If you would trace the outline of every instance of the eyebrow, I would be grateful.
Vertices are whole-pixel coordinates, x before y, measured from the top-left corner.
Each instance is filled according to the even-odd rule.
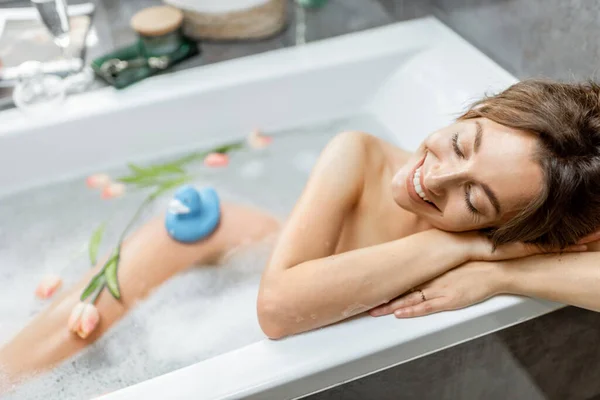
[[[496,195],[495,194],[488,185],[481,183],[480,184],[493,206],[495,210],[497,215],[501,212],[500,204]]]
[[[481,145],[483,130],[481,123],[479,121],[475,121],[476,128],[476,132],[473,149],[474,152],[477,153]]]
[[[501,209],[500,204],[497,197],[488,185],[481,183],[480,184],[489,199],[495,210],[497,215],[501,213]],[[476,133],[473,147],[473,151],[476,153],[479,149],[481,145],[483,133],[483,127],[479,121],[475,121],[476,129]]]

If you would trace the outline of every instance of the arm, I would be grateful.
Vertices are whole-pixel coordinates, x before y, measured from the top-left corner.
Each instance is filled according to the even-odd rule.
[[[572,305],[600,312],[600,270],[599,266],[600,252],[577,252],[566,254],[550,254],[533,256],[514,260],[490,262],[470,262],[446,273],[419,287],[426,299],[424,303],[419,292],[411,293],[400,297],[389,303],[372,310],[370,315],[379,316],[394,313],[398,318],[415,317],[443,311],[459,309],[478,303],[498,294],[513,294],[549,300]]]
[[[123,245],[121,260],[118,273],[122,297],[119,302],[105,291],[101,294],[96,303],[101,316],[99,324],[90,336],[83,340],[68,331],[67,322],[72,309],[78,303],[81,292],[93,275],[97,273],[102,266],[102,262],[87,272],[79,282],[55,300],[10,341],[0,348],[0,375],[6,373],[11,380],[43,370],[73,355],[96,340],[124,315],[139,301],[143,299],[162,283],[178,272],[194,264],[216,262],[224,253],[247,240],[257,240],[276,230],[278,225],[274,219],[262,212],[231,204],[223,204],[221,223],[212,235],[201,241],[193,244],[181,244],[171,239],[165,230],[163,218],[156,218],[143,226],[126,239]]]
[[[327,325],[360,313],[388,301],[416,284],[423,282],[467,261],[469,252],[461,236],[434,230],[419,233],[396,241],[334,255],[346,217],[360,201],[369,147],[373,138],[359,133],[346,133],[335,138],[325,149],[281,236],[263,276],[258,301],[258,314],[260,325],[267,336],[277,338]]]
[[[521,260],[503,262],[498,265],[499,292],[540,298],[576,306],[595,311],[600,311],[600,252],[586,252],[561,255],[543,255],[531,257]]]

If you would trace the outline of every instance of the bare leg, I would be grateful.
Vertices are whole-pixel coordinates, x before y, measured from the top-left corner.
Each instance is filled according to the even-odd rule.
[[[0,350],[0,394],[2,390],[2,382],[11,383],[25,377],[47,369],[73,355],[96,340],[127,312],[131,307],[172,276],[194,264],[217,262],[227,251],[243,243],[258,240],[277,230],[279,225],[275,219],[267,214],[254,209],[226,203],[222,207],[222,218],[218,228],[211,236],[195,244],[181,244],[171,239],[165,230],[162,218],[156,218],[139,229],[124,242],[118,274],[122,297],[119,302],[104,290],[96,303],[101,316],[100,322],[95,331],[86,339],[81,339],[67,329],[67,321],[72,310],[79,300],[81,292],[92,276],[97,273],[105,260],[88,272],[83,279],[55,300],[51,305],[32,320],[28,325]]]

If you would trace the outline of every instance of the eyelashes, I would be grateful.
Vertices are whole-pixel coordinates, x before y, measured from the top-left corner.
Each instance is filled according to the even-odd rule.
[[[458,144],[458,133],[454,133],[452,137],[452,146],[454,150],[458,157],[464,159],[465,157],[464,153],[461,150]],[[474,207],[470,199],[470,188],[465,189],[465,201],[467,209],[473,214],[479,214],[478,210]]]
[[[454,133],[452,137],[452,145],[455,152],[459,157],[464,159],[465,157],[464,153],[461,151],[458,145],[458,133]]]
[[[477,214],[479,213],[477,209],[475,208],[471,202],[470,197],[470,190],[466,190],[468,191],[465,191],[465,202],[468,210],[473,214]]]

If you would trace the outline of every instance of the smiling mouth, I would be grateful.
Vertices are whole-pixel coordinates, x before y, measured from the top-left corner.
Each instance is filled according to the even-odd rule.
[[[420,164],[415,169],[412,176],[409,180],[416,195],[415,197],[413,193],[413,198],[420,200],[424,203],[432,207],[437,211],[442,212],[427,196],[423,187],[422,172],[422,168],[425,158],[425,156]]]
[[[420,167],[415,170],[415,172],[413,176],[413,185],[417,194],[425,201],[431,204],[433,204],[427,197],[421,185],[421,171],[422,167]]]

